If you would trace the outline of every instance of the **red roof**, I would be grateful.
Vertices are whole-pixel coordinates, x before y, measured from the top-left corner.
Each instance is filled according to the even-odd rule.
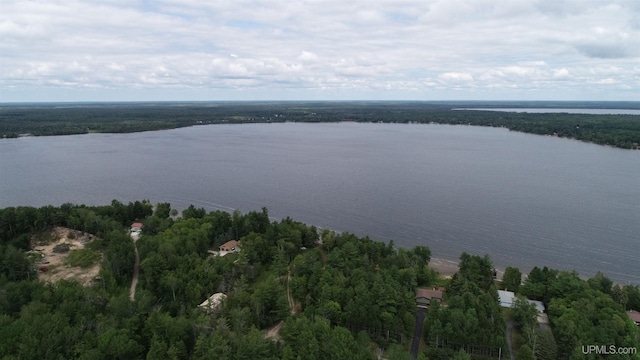
[[[143,227],[143,224],[139,222],[136,222],[131,225],[132,228],[136,227],[141,228]]]
[[[220,248],[233,248],[237,246],[238,246],[239,242],[235,240],[231,240],[221,245]]]

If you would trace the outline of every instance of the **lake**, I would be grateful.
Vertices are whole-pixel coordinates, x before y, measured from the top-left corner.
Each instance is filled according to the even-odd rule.
[[[463,251],[480,255],[489,254],[498,267],[517,266],[528,272],[533,265],[577,271],[585,276],[593,276],[599,269],[616,282],[640,284],[640,152],[606,147],[565,139],[519,133],[501,129],[465,126],[337,123],[307,124],[270,124],[214,125],[129,134],[97,134],[51,137],[30,137],[0,140],[0,207],[27,205],[38,206],[66,203],[109,204],[113,198],[125,202],[146,199],[156,202],[168,202],[180,210],[191,204],[208,209],[251,211],[266,207],[274,220],[286,217],[336,231],[347,231],[403,246],[428,245],[435,257],[456,260]]]

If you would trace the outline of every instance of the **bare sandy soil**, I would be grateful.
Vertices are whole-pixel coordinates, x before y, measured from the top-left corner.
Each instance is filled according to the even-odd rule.
[[[430,267],[437,271],[442,275],[446,277],[449,277],[455,274],[458,270],[458,263],[454,261],[447,260],[436,258],[431,258],[429,263],[429,267]]]
[[[54,283],[63,279],[70,280],[75,280],[84,286],[88,286],[95,277],[98,276],[101,261],[96,261],[95,265],[89,268],[71,267],[65,263],[68,253],[58,253],[54,252],[54,248],[58,245],[67,244],[69,251],[81,249],[87,244],[96,239],[93,235],[67,228],[61,227],[56,227],[52,232],[51,237],[53,241],[47,244],[38,243],[36,239],[33,240],[32,249],[37,253],[42,254],[42,259],[36,265],[38,268],[38,277],[41,281]],[[39,270],[46,267],[47,271]]]
[[[437,271],[445,278],[449,278],[453,276],[458,270],[459,266],[458,262],[454,261],[437,258],[431,258],[430,263],[429,261],[429,266]],[[496,268],[497,276],[497,280],[501,280],[504,273],[504,269],[500,268]]]

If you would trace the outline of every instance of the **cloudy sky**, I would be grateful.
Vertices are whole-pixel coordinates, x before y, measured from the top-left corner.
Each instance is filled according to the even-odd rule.
[[[501,99],[519,100],[640,100],[640,1],[636,0],[239,0],[0,0],[0,101],[131,101],[166,100],[354,100],[358,99],[393,100]]]

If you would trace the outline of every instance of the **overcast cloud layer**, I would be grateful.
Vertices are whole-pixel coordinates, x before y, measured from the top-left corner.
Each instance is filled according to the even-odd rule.
[[[355,99],[427,100],[464,99],[585,100],[640,100],[640,0],[382,0],[329,0],[325,1],[257,0],[209,1],[205,0],[44,0],[0,0],[0,101],[254,100]]]

